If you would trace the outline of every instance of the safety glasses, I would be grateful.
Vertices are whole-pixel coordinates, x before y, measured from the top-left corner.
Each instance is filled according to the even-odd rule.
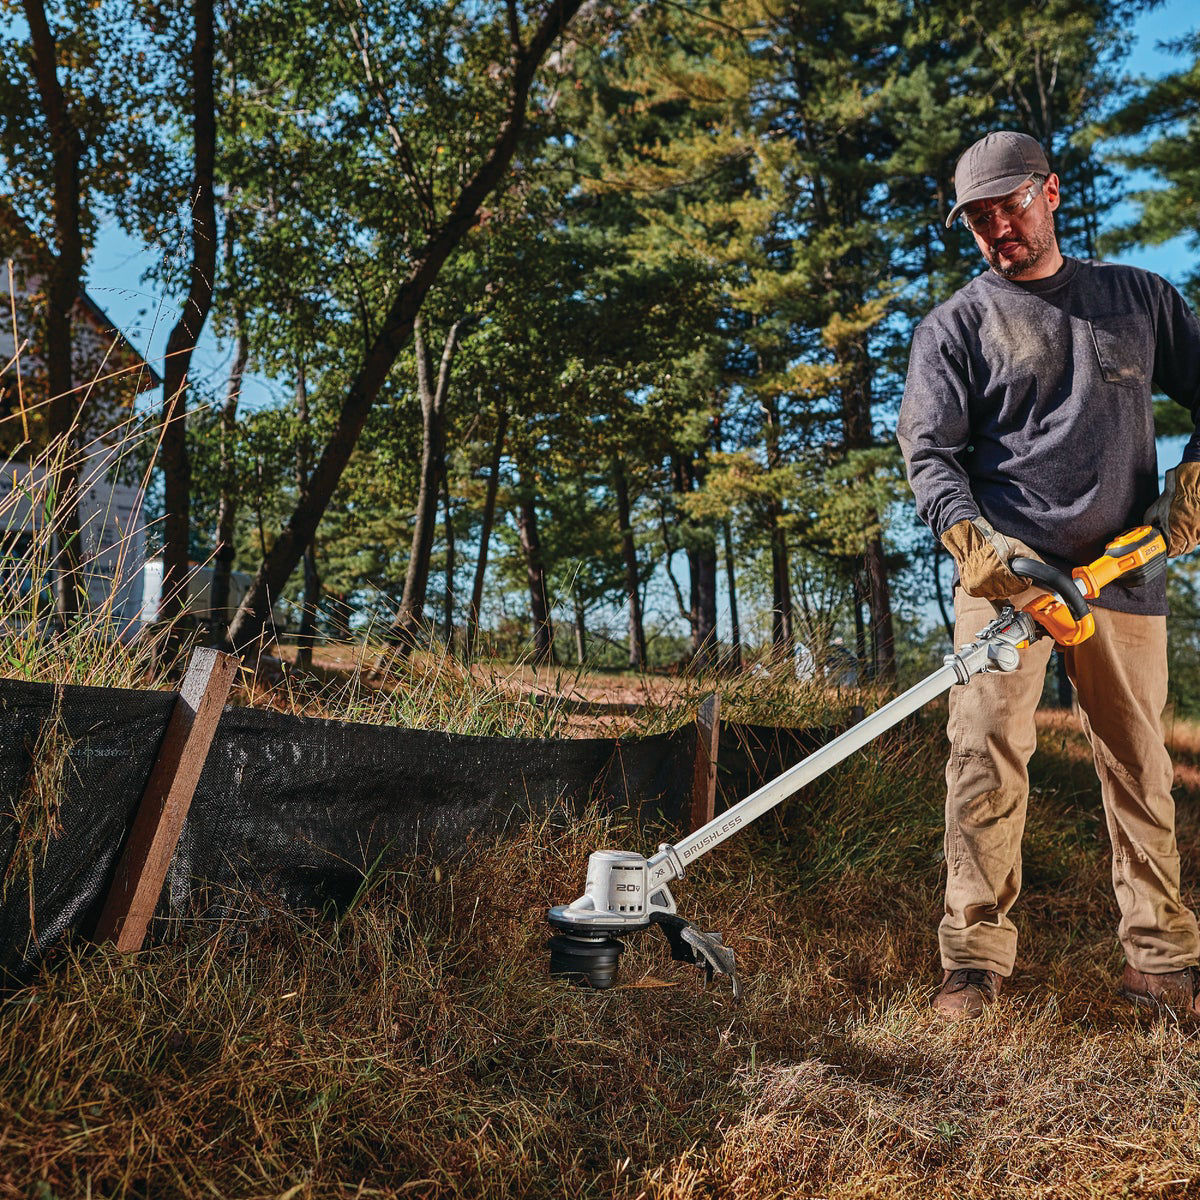
[[[977,211],[964,211],[960,218],[965,227],[973,233],[984,233],[999,216],[1011,222],[1027,210],[1041,189],[1041,185],[1031,179],[1018,193],[1002,201]]]

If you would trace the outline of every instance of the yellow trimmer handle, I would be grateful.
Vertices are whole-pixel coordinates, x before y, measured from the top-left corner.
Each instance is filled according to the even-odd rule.
[[[1085,602],[1096,598],[1102,588],[1118,579],[1130,585],[1140,585],[1164,572],[1167,564],[1167,548],[1165,539],[1159,530],[1149,525],[1134,528],[1109,542],[1101,556],[1091,563],[1074,569],[1071,577],[1072,587],[1066,586],[1066,576],[1046,564],[1023,558],[1013,559],[1009,566],[1015,573],[1052,587],[1054,591],[1037,596],[1022,607],[1060,646],[1075,646],[1090,638],[1095,630],[1094,617]]]
[[[1091,563],[1074,569],[1071,575],[1082,584],[1084,598],[1095,599],[1103,587],[1120,578],[1126,585],[1141,585],[1165,572],[1167,565],[1167,545],[1163,534],[1153,526],[1143,525],[1130,530],[1108,543],[1102,555]]]

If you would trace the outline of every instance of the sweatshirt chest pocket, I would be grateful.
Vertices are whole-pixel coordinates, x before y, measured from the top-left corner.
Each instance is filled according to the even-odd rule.
[[[1148,387],[1150,383],[1152,353],[1149,323],[1143,314],[1129,314],[1095,319],[1089,321],[1095,351],[1102,376],[1107,383],[1132,387]]]

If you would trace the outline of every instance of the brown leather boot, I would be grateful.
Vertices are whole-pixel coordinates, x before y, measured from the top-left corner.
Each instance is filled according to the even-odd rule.
[[[1119,993],[1139,1006],[1165,1009],[1177,1014],[1200,1016],[1200,969],[1192,967],[1164,973],[1148,973],[1139,971],[1126,963]]]
[[[971,968],[960,968],[945,971],[941,989],[933,1001],[933,1010],[947,1020],[959,1020],[981,1016],[984,1006],[995,1001],[1001,988],[1002,978],[996,971]]]

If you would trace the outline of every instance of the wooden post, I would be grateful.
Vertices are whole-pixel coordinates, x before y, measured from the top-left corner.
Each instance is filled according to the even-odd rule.
[[[720,721],[719,717],[720,707],[719,694],[713,693],[699,707],[696,717],[698,730],[697,747],[694,768],[689,832],[694,831],[713,819],[715,812],[716,775]]]
[[[94,936],[97,942],[114,941],[120,951],[134,951],[141,948],[227,697],[239,665],[238,657],[208,648],[196,648],[192,654],[160,748],[144,792]]]

